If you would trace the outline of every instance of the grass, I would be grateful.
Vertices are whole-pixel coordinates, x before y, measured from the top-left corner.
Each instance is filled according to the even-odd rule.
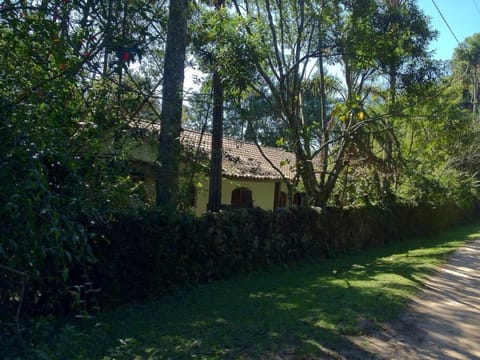
[[[256,359],[285,358],[320,357],[335,358],[335,348],[356,347],[345,335],[355,335],[374,330],[382,323],[395,318],[424,280],[450,253],[470,239],[480,236],[480,225],[459,228],[437,237],[423,238],[389,244],[383,247],[316,263],[304,263],[289,269],[275,268],[263,273],[237,278],[180,292],[162,299],[130,304],[106,311],[94,319],[78,323],[74,322],[53,326],[36,337],[35,350],[30,350],[33,358],[58,359],[204,359]],[[356,353],[361,355],[364,350],[356,348]],[[365,352],[364,359],[372,355]]]

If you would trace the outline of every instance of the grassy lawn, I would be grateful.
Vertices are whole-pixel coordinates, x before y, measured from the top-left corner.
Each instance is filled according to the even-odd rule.
[[[301,358],[308,354],[310,358],[335,358],[335,349],[355,346],[345,335],[354,335],[374,330],[382,322],[393,320],[423,281],[447,255],[470,239],[480,236],[480,225],[458,228],[440,236],[400,242],[379,248],[316,263],[305,263],[289,269],[275,268],[263,273],[238,278],[177,293],[161,300],[152,300],[105,311],[94,319],[77,323],[62,324],[38,335],[34,358],[73,359],[246,359]]]

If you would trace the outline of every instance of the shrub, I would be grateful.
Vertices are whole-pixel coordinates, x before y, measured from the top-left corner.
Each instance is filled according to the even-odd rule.
[[[301,260],[317,260],[342,253],[353,252],[414,236],[432,234],[471,218],[473,211],[472,207],[463,208],[453,205],[438,207],[427,206],[411,207],[403,205],[388,208],[366,207],[345,209],[331,208],[319,210],[302,207],[294,207],[275,212],[258,209],[242,209],[206,214],[201,217],[173,212],[162,209],[148,209],[141,212],[120,214],[105,228],[99,230],[110,240],[110,244],[100,243],[93,251],[99,260],[95,269],[95,279],[103,290],[103,301],[116,302],[160,294],[176,287],[194,285],[262,269],[273,264],[287,266]]]

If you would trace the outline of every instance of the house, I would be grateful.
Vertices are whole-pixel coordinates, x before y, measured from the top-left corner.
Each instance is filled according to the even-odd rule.
[[[295,167],[295,154],[277,148],[261,146],[252,143],[230,138],[223,138],[222,176],[222,204],[226,207],[236,208],[247,207],[259,207],[263,209],[274,210],[286,206],[288,190],[287,184],[293,184],[296,178]],[[152,202],[155,198],[155,165],[158,146],[159,124],[143,122],[135,122],[135,129],[139,130],[135,141],[130,145],[129,156],[135,162],[136,176],[140,176],[144,183],[146,200]],[[194,161],[196,154],[207,161],[210,156],[212,138],[211,134],[193,130],[183,129],[180,139],[186,154],[186,163]],[[191,196],[189,203],[199,215],[207,210],[209,182],[208,184],[208,176],[204,175],[196,178],[194,185],[190,190]],[[188,165],[183,165],[183,170],[186,171]],[[298,194],[296,198],[298,202]]]

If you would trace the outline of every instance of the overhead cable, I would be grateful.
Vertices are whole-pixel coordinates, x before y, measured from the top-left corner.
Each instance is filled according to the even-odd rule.
[[[460,42],[455,34],[444,16],[437,5],[435,1],[436,0],[432,0],[432,1],[438,12],[442,18],[448,28],[450,32],[460,46]]]
[[[473,3],[476,9],[480,16],[480,9],[476,1],[477,0],[472,0]]]

